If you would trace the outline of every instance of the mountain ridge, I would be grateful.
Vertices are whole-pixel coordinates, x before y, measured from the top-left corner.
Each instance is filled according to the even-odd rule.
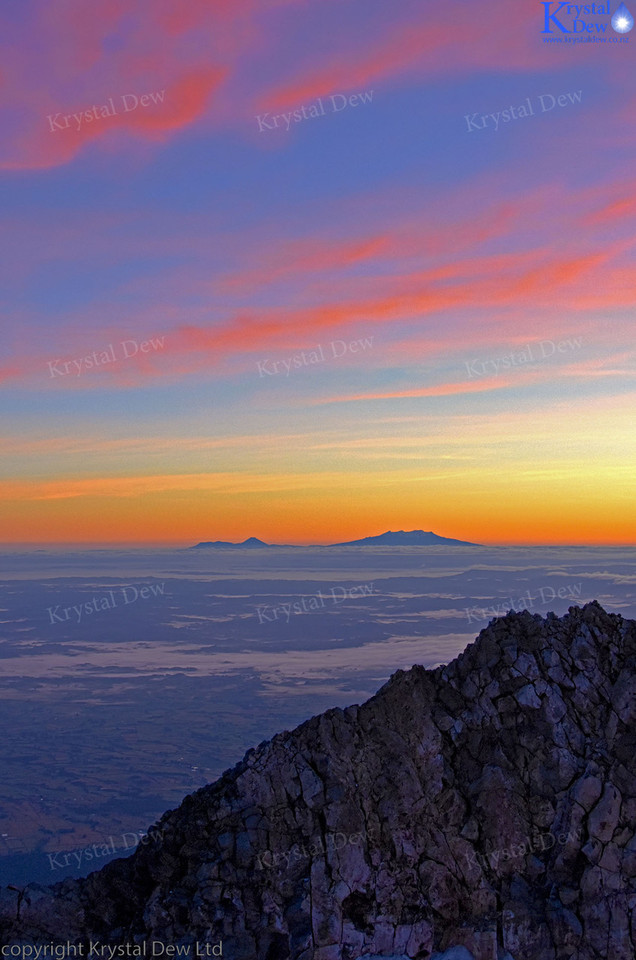
[[[430,531],[415,530],[411,531],[388,531],[376,536],[367,537],[357,540],[321,545],[311,545],[269,544],[255,537],[251,537],[240,543],[236,543],[225,541],[203,541],[187,549],[213,548],[220,549],[239,549],[243,548],[252,549],[262,548],[295,549],[312,549],[318,547],[325,549],[349,546],[420,546],[443,545],[482,546],[478,544],[440,536]]]
[[[605,611],[596,601],[559,616],[512,612],[491,622],[455,661],[428,671],[420,665],[396,673],[365,704],[330,710],[257,746],[215,783],[202,788],[162,817],[157,827],[161,841],[80,880],[67,880],[49,889],[33,884],[22,895],[20,920],[16,920],[16,892],[0,891],[3,943],[98,937],[104,942],[223,943],[223,955],[238,960],[352,960],[369,955],[429,960],[442,952],[464,960],[633,960],[636,937],[636,764],[632,729],[636,716],[636,623]]]

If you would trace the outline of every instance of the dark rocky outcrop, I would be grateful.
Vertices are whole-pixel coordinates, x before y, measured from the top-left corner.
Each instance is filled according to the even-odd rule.
[[[17,893],[4,889],[0,898],[2,943],[99,940],[113,944],[223,942],[223,956],[236,960],[339,960],[364,956],[427,958],[447,951],[448,958],[539,960],[633,960],[636,953],[636,625],[591,603],[562,617],[512,613],[491,623],[455,662],[431,671],[418,666],[396,674],[367,704],[329,711],[253,750],[218,781],[192,795],[159,822],[162,839],[82,880],[68,880],[50,888],[29,886],[20,900],[20,921],[16,921]]]

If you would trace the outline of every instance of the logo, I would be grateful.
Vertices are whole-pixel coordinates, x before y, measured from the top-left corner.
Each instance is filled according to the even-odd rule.
[[[611,15],[610,0],[603,3],[579,4],[551,0],[543,3],[544,11],[544,24],[541,34],[578,35],[577,39],[583,39],[585,34],[593,35],[584,39],[603,39],[609,27],[619,34],[625,34],[631,31],[634,25],[634,19],[624,2],[620,3],[613,15]]]
[[[611,24],[614,31],[621,34],[630,32],[634,25],[634,19],[627,8],[624,3],[621,3],[611,20]]]

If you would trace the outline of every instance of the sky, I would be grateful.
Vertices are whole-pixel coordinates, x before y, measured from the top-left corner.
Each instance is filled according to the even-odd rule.
[[[0,537],[4,543],[184,543],[255,536],[278,543],[326,543],[397,530],[421,529],[481,543],[635,544],[634,335],[636,215],[636,31],[616,32],[610,21],[619,4],[581,4],[456,0],[116,0],[6,0],[0,13],[1,395]]]

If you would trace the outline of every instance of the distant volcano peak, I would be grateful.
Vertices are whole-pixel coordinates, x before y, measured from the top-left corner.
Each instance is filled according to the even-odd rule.
[[[244,549],[269,548],[270,545],[255,537],[250,537],[241,543],[237,543],[225,541],[216,541],[200,542],[190,549],[205,548],[230,549]]]
[[[379,535],[333,545],[336,546],[383,546],[412,546],[453,545],[478,546],[474,543],[440,536],[430,531],[415,530],[409,531],[400,530],[395,532],[389,531]]]

